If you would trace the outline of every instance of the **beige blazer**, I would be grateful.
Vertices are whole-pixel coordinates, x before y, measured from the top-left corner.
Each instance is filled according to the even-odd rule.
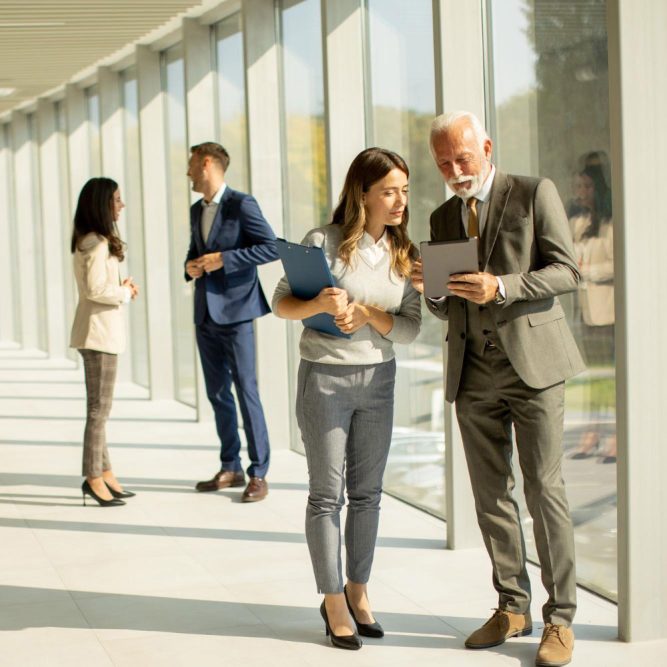
[[[491,303],[486,305],[495,324],[500,341],[515,372],[530,388],[541,389],[563,381],[584,370],[585,366],[565,319],[558,295],[576,290],[580,279],[567,218],[555,186],[550,180],[511,175],[496,171],[491,191],[487,221],[480,242],[480,269],[501,277],[506,290],[506,301],[501,305]],[[446,399],[452,403],[457,395],[465,356],[466,314],[464,300],[451,296],[436,304],[426,299],[427,307],[437,316],[449,321]],[[455,240],[465,238],[461,215],[461,198],[454,196],[434,211],[431,217],[431,238],[438,241]]]
[[[127,289],[121,286],[118,259],[110,254],[107,240],[91,232],[79,241],[79,247],[73,255],[73,266],[79,297],[71,333],[70,347],[80,349],[88,349],[115,354],[124,351],[126,343],[124,318],[121,308],[126,299]]]
[[[571,221],[576,257],[579,265],[582,278],[578,292],[579,302],[584,323],[590,326],[602,326],[615,324],[614,296],[613,229],[611,222],[601,222],[598,236],[594,237],[583,238],[583,234],[590,224],[590,216],[576,216]]]

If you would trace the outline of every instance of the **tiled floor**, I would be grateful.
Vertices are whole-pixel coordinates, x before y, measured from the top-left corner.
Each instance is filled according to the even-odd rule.
[[[511,641],[495,649],[473,653],[462,648],[464,636],[486,617],[494,603],[487,557],[481,550],[446,551],[444,523],[389,497],[385,498],[371,590],[374,607],[388,634],[383,640],[366,640],[362,651],[351,653],[332,649],[325,639],[302,528],[306,491],[305,460],[286,450],[275,452],[270,476],[271,492],[265,503],[239,504],[240,489],[214,494],[194,494],[194,482],[215,472],[217,451],[212,425],[194,423],[192,411],[183,405],[148,401],[143,389],[120,384],[108,433],[114,469],[138,495],[122,508],[83,507],[79,490],[83,397],[80,373],[66,364],[8,348],[0,349],[0,666],[130,666],[219,664],[227,667],[351,665],[355,667],[533,665],[541,623],[533,636]],[[616,608],[583,590],[575,630],[577,637],[574,665],[647,667],[667,664],[667,641],[628,645],[615,641]],[[534,568],[535,618],[544,595]]]

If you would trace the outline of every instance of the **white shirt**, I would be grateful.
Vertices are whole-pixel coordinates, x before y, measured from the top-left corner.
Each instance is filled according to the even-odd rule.
[[[359,255],[371,268],[375,268],[382,260],[386,254],[390,252],[390,246],[386,229],[383,234],[377,242],[374,239],[369,233],[365,231],[357,246],[357,251]]]
[[[203,198],[201,202],[202,207],[201,226],[201,232],[204,243],[206,243],[214,221],[221,200],[226,188],[226,184],[224,182],[212,199],[208,204]]]

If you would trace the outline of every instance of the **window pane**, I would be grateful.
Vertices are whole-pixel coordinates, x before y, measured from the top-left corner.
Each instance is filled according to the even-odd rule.
[[[88,122],[89,138],[90,176],[101,176],[101,151],[100,128],[100,104],[97,86],[92,86],[86,90],[86,98]]]
[[[141,296],[128,308],[131,337],[132,371],[132,381],[145,387],[149,387],[149,368],[148,345],[146,278],[144,256],[145,251],[142,206],[142,190],[140,150],[138,93],[136,72],[132,69],[122,72],[121,79],[123,118],[124,181],[123,197],[127,207],[123,212],[126,227],[127,255],[127,275],[132,276],[142,290]]]
[[[409,232],[414,243],[429,239],[429,215],[445,198],[444,188],[427,147],[430,124],[435,114],[435,90],[432,0],[368,0],[368,12],[371,134],[368,143],[398,152],[406,161],[410,169]],[[396,345],[397,363],[394,432],[385,481],[386,490],[441,516],[445,513],[444,439],[442,357],[442,325],[424,308],[422,330],[416,341],[409,346]]]
[[[564,474],[575,528],[578,581],[610,597],[616,597],[616,440],[612,230],[610,176],[606,9],[604,0],[573,0],[557,3],[546,0],[491,0],[490,31],[492,63],[489,80],[489,97],[496,163],[503,171],[550,178],[556,183],[567,210],[584,280],[578,293],[561,297],[570,324],[589,367],[587,372],[566,383]],[[518,492],[530,557],[537,559],[529,516]]]
[[[243,53],[243,37],[241,29],[241,14],[237,13],[216,25],[216,45],[219,121],[219,141],[227,150],[231,159],[229,170],[225,179],[237,189],[248,193],[249,187],[245,85],[245,69]]]
[[[324,105],[323,68],[320,9],[320,0],[282,0],[281,5],[283,113],[285,140],[284,168],[286,193],[285,202],[285,234],[290,240],[300,241],[308,230],[326,224],[329,220]],[[290,392],[296,387],[297,370],[300,357],[298,344],[303,325],[291,321],[288,325],[290,372]],[[301,439],[296,425],[292,422],[292,444],[298,450],[303,452]],[[296,398],[291,395],[291,405]]]
[[[170,197],[169,216],[170,227],[172,315],[172,331],[176,386],[176,395],[179,400],[193,406],[196,404],[195,372],[195,351],[193,317],[193,298],[192,285],[184,280],[183,266],[189,245],[190,234],[189,223],[189,189],[186,175],[189,152],[187,147],[184,66],[181,45],[168,49],[163,55],[163,88],[165,93],[166,115],[166,135],[168,162],[167,167]]]

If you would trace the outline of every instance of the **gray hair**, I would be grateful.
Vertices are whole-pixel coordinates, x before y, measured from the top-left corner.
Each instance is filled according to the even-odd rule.
[[[436,136],[447,132],[460,121],[467,121],[478,143],[480,150],[483,150],[485,141],[489,138],[485,128],[477,116],[470,112],[462,110],[457,110],[444,113],[436,117],[431,124],[430,137],[429,142],[432,154],[433,152],[433,143]]]

